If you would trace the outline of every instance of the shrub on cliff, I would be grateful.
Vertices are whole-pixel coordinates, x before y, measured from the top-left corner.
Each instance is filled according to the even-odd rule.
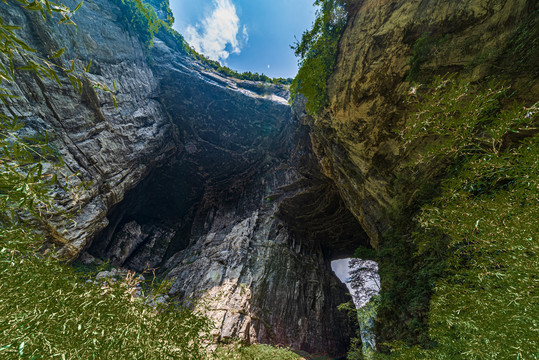
[[[315,0],[314,5],[320,7],[317,11],[315,21],[311,30],[303,32],[302,39],[293,46],[295,54],[299,59],[300,68],[296,77],[292,82],[291,91],[291,102],[301,92],[307,99],[306,109],[311,114],[315,114],[322,110],[327,100],[327,81],[334,69],[336,61],[338,43],[346,23],[345,0]]]
[[[164,22],[158,18],[152,6],[140,0],[121,0],[120,5],[122,12],[124,22],[127,24],[128,28],[132,28],[136,33],[145,47],[149,49],[153,44],[154,35],[157,33]]]

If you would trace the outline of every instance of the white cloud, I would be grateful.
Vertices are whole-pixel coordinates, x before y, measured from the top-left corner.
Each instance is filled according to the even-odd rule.
[[[243,26],[240,35],[240,20],[237,14],[235,5],[229,0],[213,0],[214,7],[211,13],[195,26],[189,25],[185,31],[185,37],[187,41],[196,51],[201,53],[213,60],[225,61],[231,54],[240,54],[242,45],[248,41],[248,35],[247,28]]]

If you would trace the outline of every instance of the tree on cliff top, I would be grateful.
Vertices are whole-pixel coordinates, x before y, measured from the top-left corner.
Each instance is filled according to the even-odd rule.
[[[300,69],[291,86],[291,101],[294,101],[299,92],[307,98],[306,110],[312,115],[321,111],[327,102],[327,81],[334,69],[336,62],[338,43],[346,25],[347,15],[345,8],[346,0],[316,0],[313,5],[321,7],[316,11],[316,19],[311,30],[304,31],[301,41],[297,41],[292,47],[299,58]]]

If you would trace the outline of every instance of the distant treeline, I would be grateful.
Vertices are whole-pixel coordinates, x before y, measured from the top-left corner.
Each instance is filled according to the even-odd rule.
[[[119,2],[122,13],[124,15],[123,20],[127,26],[133,29],[148,51],[153,45],[154,36],[158,34],[164,37],[168,45],[183,52],[193,58],[205,64],[215,71],[223,75],[243,80],[257,81],[276,84],[291,85],[293,79],[277,78],[271,78],[263,74],[248,72],[239,73],[227,67],[222,66],[218,61],[211,60],[195,51],[185,40],[182,35],[171,27],[174,21],[173,15],[169,5],[169,0],[120,0]],[[166,18],[165,20],[160,19],[156,11]]]

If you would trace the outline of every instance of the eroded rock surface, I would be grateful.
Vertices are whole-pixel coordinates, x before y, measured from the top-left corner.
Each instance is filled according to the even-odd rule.
[[[89,251],[95,255],[120,260],[116,265],[132,267],[134,259],[146,259],[149,266],[159,266],[174,283],[170,294],[183,299],[202,298],[217,326],[216,337],[220,340],[240,339],[250,343],[286,344],[310,352],[344,353],[352,330],[345,315],[335,310],[339,304],[347,301],[346,290],[330,270],[330,260],[348,254],[360,244],[367,245],[367,237],[340,198],[336,189],[320,171],[312,151],[307,129],[294,118],[285,100],[236,88],[233,81],[185,65],[186,60],[174,52],[163,42],[157,41],[152,54],[155,60],[154,70],[160,81],[160,98],[178,129],[181,146],[169,163],[157,169],[110,212],[111,225],[99,235]],[[158,238],[149,247],[151,233],[167,230],[167,236]],[[145,255],[156,249],[164,249],[160,258]],[[126,245],[126,234],[131,234],[132,243]]]
[[[311,124],[314,149],[326,174],[334,180],[347,204],[359,220],[375,247],[383,234],[390,226],[387,214],[391,212],[396,196],[405,191],[409,199],[425,179],[425,174],[416,174],[416,182],[405,188],[396,187],[396,178],[404,169],[407,161],[398,136],[409,107],[405,99],[412,83],[431,82],[433,74],[466,73],[474,81],[484,81],[490,75],[500,76],[534,102],[539,94],[537,57],[527,57],[515,49],[524,36],[521,24],[537,16],[537,2],[528,0],[463,1],[421,0],[384,1],[376,0],[357,0],[350,3],[350,17],[340,43],[335,71],[328,82],[329,107],[315,120],[304,116],[304,121]],[[415,61],[416,74],[409,74]],[[413,48],[421,37],[420,47]],[[434,173],[433,168],[424,171]]]
[[[157,98],[158,82],[146,62],[144,52],[135,35],[125,31],[119,18],[119,8],[110,1],[92,1],[85,4],[76,15],[77,26],[57,26],[53,19],[44,25],[38,13],[25,11],[17,5],[0,5],[4,22],[22,27],[21,35],[27,43],[38,51],[38,55],[45,58],[62,47],[66,46],[62,65],[69,68],[69,59],[75,60],[78,69],[92,61],[89,77],[112,88],[114,79],[117,84],[118,107],[114,106],[111,95],[92,89],[86,81],[82,94],[75,91],[68,78],[59,72],[61,87],[54,81],[46,78],[40,79],[30,73],[19,72],[16,85],[11,91],[20,98],[11,100],[8,112],[18,116],[35,133],[50,132],[66,165],[63,172],[74,188],[83,182],[90,186],[87,191],[79,193],[76,198],[59,190],[60,203],[73,218],[69,221],[64,217],[53,219],[52,224],[58,233],[54,237],[63,247],[63,254],[69,258],[74,257],[91,242],[96,233],[102,230],[108,223],[106,216],[110,207],[122,200],[126,192],[131,189],[147,175],[150,169],[163,161],[176,147],[173,125]],[[67,5],[77,6],[68,1]]]
[[[66,45],[65,66],[73,58],[79,67],[93,61],[89,76],[113,89],[113,79],[117,85],[118,108],[114,106],[110,95],[85,85],[82,94],[75,92],[65,75],[60,74],[61,87],[53,81],[37,79],[29,74],[20,74],[13,92],[21,98],[12,100],[9,108],[25,122],[30,132],[49,131],[66,164],[63,170],[74,186],[87,181],[88,189],[75,195],[58,190],[59,201],[73,221],[61,217],[51,218],[53,236],[65,257],[74,258],[86,250],[94,256],[109,260],[115,265],[140,271],[148,267],[157,267],[173,280],[172,295],[182,299],[204,298],[216,323],[218,340],[233,339],[287,345],[307,351],[335,354],[345,354],[352,330],[345,315],[336,309],[337,305],[348,300],[347,291],[330,270],[330,260],[349,254],[359,245],[368,243],[367,236],[342,201],[336,187],[321,173],[312,151],[307,129],[298,122],[287,103],[288,91],[282,87],[226,78],[216,74],[183,54],[165,37],[156,40],[150,53],[142,48],[137,37],[122,21],[119,8],[108,0],[88,0],[75,16],[78,27],[55,26],[54,21],[44,24],[34,16],[15,6],[1,4],[2,16],[7,23],[22,26],[25,40],[44,58]]]

